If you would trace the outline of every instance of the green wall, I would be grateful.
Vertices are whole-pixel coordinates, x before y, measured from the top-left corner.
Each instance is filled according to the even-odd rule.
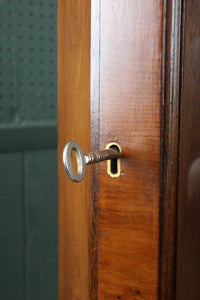
[[[57,7],[56,0],[0,0],[0,288],[2,300],[47,300],[57,300],[58,277],[57,270],[57,136],[56,96],[57,92],[56,55],[56,11]]]

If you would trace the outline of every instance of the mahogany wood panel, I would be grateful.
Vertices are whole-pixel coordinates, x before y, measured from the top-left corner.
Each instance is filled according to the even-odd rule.
[[[181,128],[180,151],[179,186],[178,226],[177,264],[177,300],[200,300],[200,2],[196,0],[193,1],[185,1],[184,43],[184,50],[182,64],[182,86],[181,109]]]
[[[162,82],[163,1],[155,0],[150,1],[130,0],[101,0],[100,5],[100,75],[99,82],[100,86],[99,123],[99,147],[104,148],[108,142],[115,141],[123,147],[122,172],[119,178],[110,178],[106,173],[106,163],[101,163],[99,166],[98,183],[98,289],[97,294],[99,299],[158,299],[159,241],[159,215],[161,150],[161,116]]]
[[[86,178],[79,184],[70,181],[65,172],[62,161],[62,151],[65,144],[68,140],[73,140],[79,143],[85,152],[90,151],[90,46],[90,1],[84,0],[57,0],[57,38],[58,46],[57,50],[58,60],[58,143],[58,191],[59,195],[58,206],[59,236],[59,300],[71,300],[75,299],[88,300],[88,281],[89,277],[88,272],[88,246],[89,214],[90,191],[89,182],[89,170],[87,171]]]

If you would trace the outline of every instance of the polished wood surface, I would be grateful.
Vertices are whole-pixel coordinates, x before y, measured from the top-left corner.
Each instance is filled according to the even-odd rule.
[[[162,141],[161,145],[162,159],[161,173],[160,214],[160,268],[159,277],[160,285],[159,290],[160,300],[174,300],[176,293],[176,249],[177,227],[177,217],[178,195],[177,191],[178,183],[178,158],[179,136],[180,97],[180,66],[182,43],[182,11],[183,13],[182,1],[178,0],[170,0],[165,2],[164,11],[164,26],[163,63],[163,84],[162,115]]]
[[[100,71],[99,86],[100,90],[99,117],[99,147],[104,148],[108,142],[114,141],[120,144],[123,149],[122,172],[120,177],[113,179],[106,174],[106,163],[99,164],[98,185],[98,229],[97,233],[98,245],[98,286],[96,299],[158,299],[159,241],[159,210],[160,188],[160,176],[161,120],[162,78],[163,1],[150,1],[130,0],[124,1],[102,0],[100,8]]]
[[[182,62],[182,85],[181,108],[180,160],[179,177],[179,195],[178,218],[178,234],[177,257],[177,300],[200,300],[200,66],[200,2],[197,0],[194,1],[185,1],[184,42],[184,50]]]
[[[62,161],[62,153],[65,143],[70,140],[74,140],[80,144],[84,152],[90,151],[90,50],[90,1],[84,0],[72,0],[68,1],[62,0],[58,0],[57,3],[57,32],[58,46],[57,50],[58,62],[58,192],[59,196],[58,205],[59,237],[59,300],[76,300],[74,299],[88,300],[88,281],[89,277],[88,272],[88,252],[89,210],[90,195],[89,178],[89,170],[87,171],[86,178],[79,184],[70,181],[65,172]]]

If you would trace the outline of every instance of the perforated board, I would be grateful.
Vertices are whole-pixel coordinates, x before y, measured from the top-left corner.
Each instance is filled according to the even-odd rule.
[[[0,3],[0,127],[7,124],[20,126],[23,125],[31,125],[48,122],[56,122],[56,79],[57,81],[56,67],[56,0],[43,0],[39,1],[19,0],[1,0]]]

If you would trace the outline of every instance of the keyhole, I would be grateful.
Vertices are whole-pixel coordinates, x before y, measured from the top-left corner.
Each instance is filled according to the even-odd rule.
[[[118,159],[111,159],[111,163],[110,170],[111,168],[111,173],[114,175],[118,173]],[[120,154],[120,152],[119,148],[115,145],[112,145],[110,148],[115,150],[119,152]]]
[[[121,173],[121,165],[120,158],[118,158],[114,159],[108,160],[107,165],[107,173],[110,177],[115,178],[115,177],[119,177]],[[119,144],[112,142],[113,143],[109,143],[106,147],[106,149],[113,149],[117,151],[121,154],[122,153],[121,148],[119,145]]]

